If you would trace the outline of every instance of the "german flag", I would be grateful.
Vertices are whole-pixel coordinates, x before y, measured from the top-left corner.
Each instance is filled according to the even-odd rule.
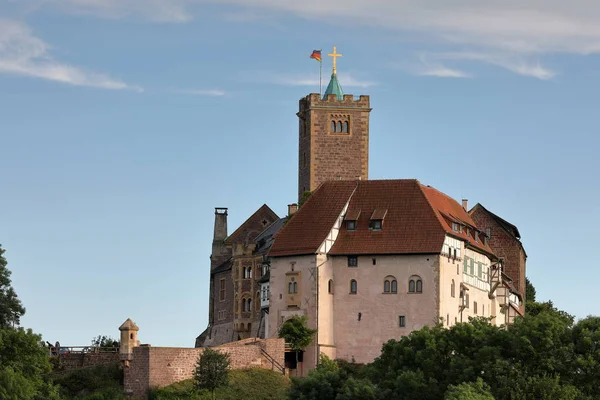
[[[313,50],[312,54],[310,56],[311,59],[314,59],[320,62],[322,61],[321,56],[321,50]]]

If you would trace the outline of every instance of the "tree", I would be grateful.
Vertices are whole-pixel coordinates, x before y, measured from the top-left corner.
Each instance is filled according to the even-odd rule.
[[[490,387],[479,377],[476,382],[463,383],[456,385],[450,385],[444,397],[444,400],[494,400],[493,396],[490,392]]]
[[[98,336],[93,338],[91,342],[93,347],[115,347],[119,346],[119,341],[118,341],[110,336],[102,335],[98,335]]]
[[[526,280],[526,294],[525,296],[526,302],[535,302],[536,300],[536,290],[529,279],[527,277]]]
[[[307,323],[308,319],[305,315],[301,316],[294,315],[283,323],[279,329],[278,334],[280,338],[284,338],[286,343],[290,345],[291,349],[296,352],[296,361],[298,364],[298,354],[311,344],[314,336],[317,330],[308,328]]]
[[[194,377],[196,383],[196,387],[200,389],[205,389],[211,391],[213,400],[215,397],[215,390],[219,387],[226,385],[228,382],[228,372],[230,364],[229,354],[218,352],[207,347],[198,359]]]
[[[25,309],[21,303],[11,285],[10,274],[11,276],[11,271],[7,269],[7,262],[3,255],[6,251],[0,246],[0,327],[5,326],[12,326],[19,324],[21,316],[25,313]]]
[[[55,387],[44,381],[43,376],[48,373],[51,369],[47,348],[43,346],[40,336],[35,334],[29,329],[6,327],[0,327],[0,399],[7,400],[22,400],[55,399],[58,395]]]

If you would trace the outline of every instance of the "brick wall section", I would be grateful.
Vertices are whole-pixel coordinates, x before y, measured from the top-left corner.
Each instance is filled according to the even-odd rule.
[[[197,360],[205,348],[173,348],[141,346],[134,348],[133,358],[128,367],[125,367],[124,382],[125,393],[140,397],[144,397],[150,387],[163,387],[179,381],[192,378]],[[284,339],[269,339],[263,340],[247,339],[213,348],[217,350],[230,354],[231,369],[240,369],[256,367],[277,370],[269,359],[262,353],[261,349],[265,351],[281,365],[284,365]]]
[[[78,353],[60,354],[58,357],[58,361],[59,369],[64,371],[93,366],[119,363],[119,352],[113,353]]]
[[[338,179],[345,180],[368,179],[369,118],[369,114],[371,110],[369,96],[361,96],[356,101],[353,95],[344,95],[344,100],[337,100],[336,95],[329,95],[327,99],[322,100],[319,95],[313,93],[300,100],[298,116],[300,120],[299,145],[299,182],[298,193],[300,198],[304,189],[312,191],[325,181]],[[349,121],[349,133],[330,133],[331,120],[338,120]],[[307,163],[303,162],[306,153]]]
[[[522,311],[524,311],[526,266],[525,254],[519,240],[509,233],[485,210],[480,207],[475,207],[471,212],[471,216],[474,220],[479,228],[485,232],[487,228],[491,228],[491,237],[489,240],[489,245],[497,256],[504,259],[504,271],[513,281],[514,286],[520,291],[523,296]]]

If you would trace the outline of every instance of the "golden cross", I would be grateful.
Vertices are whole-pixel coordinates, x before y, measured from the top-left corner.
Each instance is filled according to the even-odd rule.
[[[341,56],[343,55],[336,52],[336,48],[334,45],[333,49],[333,53],[327,55],[333,58],[333,74],[336,74],[336,61],[337,57],[343,57]]]

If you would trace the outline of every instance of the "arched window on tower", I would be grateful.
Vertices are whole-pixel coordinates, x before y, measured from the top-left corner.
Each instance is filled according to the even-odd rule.
[[[349,126],[347,121],[346,121],[344,122],[343,123],[342,128],[342,132],[344,133],[348,133],[349,131]]]
[[[333,292],[333,280],[330,279],[328,282],[328,293],[332,294]]]
[[[245,312],[246,310],[247,305],[245,297],[243,300],[242,298],[242,311]]]
[[[357,281],[353,279],[353,280],[350,281],[350,294],[357,294]]]
[[[252,311],[252,301],[253,300],[249,299],[247,301],[247,311]]]
[[[335,132],[336,130],[336,125],[335,121],[331,121],[330,133],[331,132]]]
[[[456,281],[452,280],[451,287],[451,297],[455,298],[455,282]]]
[[[342,131],[342,122],[340,121],[337,122],[336,132],[337,132],[341,133]]]
[[[422,293],[422,281],[420,277],[415,275],[411,277],[410,276],[409,285],[409,293]]]

